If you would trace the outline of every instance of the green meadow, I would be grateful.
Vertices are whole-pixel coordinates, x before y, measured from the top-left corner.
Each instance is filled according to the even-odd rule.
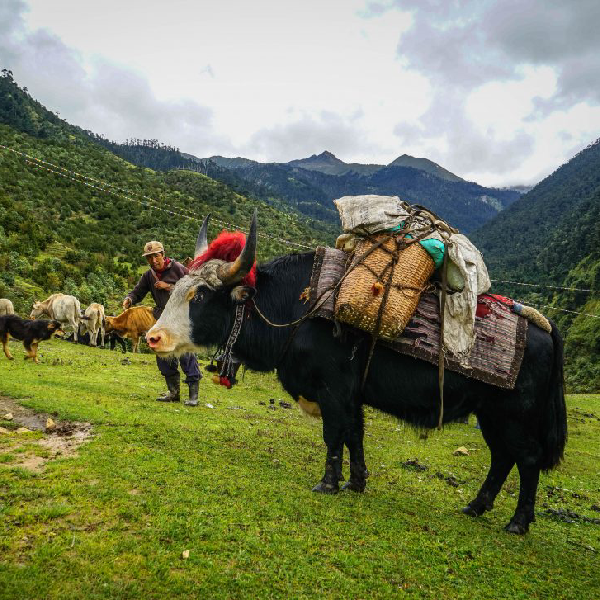
[[[346,492],[330,497],[310,492],[323,474],[325,453],[320,421],[304,416],[271,374],[248,373],[231,391],[213,384],[208,373],[200,384],[200,407],[155,402],[164,385],[151,354],[124,354],[54,340],[40,344],[40,365],[24,362],[21,344],[10,342],[15,361],[0,361],[0,447],[0,599],[141,598],[398,598],[600,598],[600,395],[568,395],[569,437],[564,461],[556,471],[541,476],[535,520],[528,535],[519,538],[502,530],[514,511],[518,494],[518,475],[513,471],[497,499],[495,510],[475,520],[459,511],[476,493],[487,472],[489,453],[472,416],[468,425],[453,424],[425,435],[390,417],[367,408],[365,447],[370,476],[365,494]],[[40,431],[18,432],[23,407],[52,418],[67,442],[80,430],[92,433],[81,445],[68,444],[58,451],[44,442],[61,436]],[[459,446],[467,448],[468,455],[453,455]],[[13,420],[2,418],[12,405]]]

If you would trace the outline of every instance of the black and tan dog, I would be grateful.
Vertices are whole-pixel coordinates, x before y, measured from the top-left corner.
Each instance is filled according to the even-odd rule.
[[[60,322],[55,320],[36,320],[24,319],[14,314],[10,315],[0,316],[0,337],[5,355],[9,360],[13,360],[8,347],[9,336],[17,340],[22,341],[27,353],[24,360],[31,359],[37,363],[38,361],[37,356],[38,342],[49,339],[56,333],[62,333]]]

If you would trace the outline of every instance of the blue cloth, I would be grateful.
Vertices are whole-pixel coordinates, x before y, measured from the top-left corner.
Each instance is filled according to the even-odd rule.
[[[178,358],[180,359],[174,358],[167,359],[156,356],[157,365],[161,373],[165,377],[172,376],[178,374],[178,361],[186,376],[185,383],[188,384],[195,381],[199,381],[202,377],[195,354],[191,353],[187,353]]]
[[[439,240],[431,238],[418,242],[428,253],[434,261],[435,269],[442,267],[445,249],[444,243]],[[401,230],[404,226],[404,220],[398,225],[390,230],[393,232]],[[412,234],[407,234],[405,237],[409,239],[413,238]]]
[[[436,239],[432,238],[419,241],[419,244],[427,251],[434,261],[434,264],[436,269],[442,266],[443,262],[445,248],[444,243]]]

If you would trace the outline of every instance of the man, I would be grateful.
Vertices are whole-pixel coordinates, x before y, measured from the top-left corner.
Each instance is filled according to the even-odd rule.
[[[176,282],[188,273],[188,269],[178,262],[165,256],[163,245],[157,241],[150,241],[145,245],[143,255],[151,268],[144,273],[135,287],[122,302],[124,310],[138,303],[150,292],[155,302],[154,316],[158,320],[169,299],[170,294]],[[163,402],[180,402],[180,376],[176,359],[165,359],[157,356],[156,359],[159,370],[166,380],[168,391],[156,400]],[[194,353],[186,353],[179,358],[179,363],[186,376],[185,382],[189,385],[189,399],[184,403],[188,406],[197,406],[199,381],[202,376]]]

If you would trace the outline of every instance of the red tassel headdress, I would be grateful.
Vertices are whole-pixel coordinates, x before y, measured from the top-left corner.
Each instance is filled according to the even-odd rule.
[[[196,270],[202,265],[212,259],[219,259],[228,262],[232,262],[236,260],[241,253],[246,243],[246,236],[241,232],[230,232],[223,230],[209,245],[207,250],[192,262],[189,267],[190,271]],[[256,263],[255,261],[249,273],[241,280],[240,284],[252,287],[255,287],[256,281]]]

